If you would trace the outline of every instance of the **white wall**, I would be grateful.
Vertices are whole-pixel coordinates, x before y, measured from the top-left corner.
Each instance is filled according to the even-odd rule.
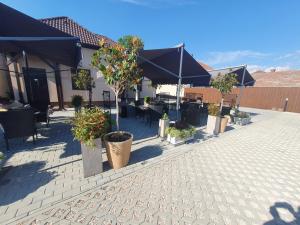
[[[8,97],[9,88],[8,83],[8,77],[9,75],[7,71],[0,70],[0,97]],[[8,69],[6,65],[6,61],[4,55],[2,54],[0,54],[0,68],[3,69]]]
[[[157,94],[164,93],[165,93],[172,96],[176,96],[177,92],[177,85],[159,85],[156,91]],[[184,90],[185,84],[184,86],[183,84],[180,92],[180,96],[183,97],[184,95]]]
[[[96,86],[93,90],[93,101],[103,101],[103,97],[102,95],[103,91],[110,91],[111,95],[112,102],[115,98],[113,92],[108,85],[106,85],[105,81],[101,72],[98,72],[91,64],[91,58],[95,50],[84,48],[82,48],[82,52],[83,58],[78,68],[89,69],[91,72],[91,76],[94,78]],[[64,101],[67,102],[71,102],[72,95],[81,95],[85,101],[88,101],[88,91],[84,90],[73,90],[72,85],[71,72],[70,67],[64,65],[60,65],[62,85]],[[28,60],[29,67],[36,68],[41,68],[46,69],[50,101],[55,103],[58,102],[56,86],[54,73],[49,73],[54,70],[46,64],[37,57],[29,55]],[[150,85],[150,81],[146,79],[143,83],[142,91],[139,96],[142,98],[145,96],[152,96],[155,91]],[[14,92],[18,98],[18,90],[17,86],[16,77],[14,73],[10,73]],[[21,85],[25,100],[27,99],[24,80],[22,75],[21,79]],[[24,65],[22,58],[17,61],[18,68],[21,73]],[[129,96],[134,98],[134,93],[130,92]],[[12,63],[10,66],[10,70],[14,70]]]

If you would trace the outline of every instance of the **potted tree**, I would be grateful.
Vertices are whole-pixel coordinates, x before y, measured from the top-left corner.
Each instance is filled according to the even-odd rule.
[[[89,71],[90,70],[86,70],[80,69],[77,75],[77,76],[74,77],[75,84],[77,88],[84,90],[88,90],[89,96],[89,109],[92,105],[92,89],[95,88],[95,82]]]
[[[71,104],[74,106],[75,110],[76,113],[80,111],[81,109],[82,104],[83,100],[82,96],[78,95],[73,95],[72,97]]]
[[[145,96],[144,99],[144,106],[148,107],[150,103],[150,99],[151,100],[149,96]]]
[[[196,129],[188,124],[182,121],[177,121],[173,126],[169,127],[166,129],[167,137],[167,141],[174,145],[179,145],[185,143],[185,142],[193,139],[195,134],[196,134]]]
[[[165,138],[166,136],[166,131],[169,126],[169,118],[167,114],[165,112],[162,117],[159,121],[159,129],[158,133],[161,138]]]
[[[215,134],[215,135],[219,133],[219,124],[220,120],[219,113],[219,107],[215,104],[209,104],[208,107],[208,116],[207,121],[206,132],[210,134]]]
[[[80,141],[81,145],[82,158],[83,162],[84,177],[89,177],[100,173],[103,171],[102,160],[102,152],[101,150],[102,146],[101,139],[109,128],[109,123],[108,114],[103,111],[99,108],[90,108],[82,110],[75,114],[72,124],[73,124],[72,131],[73,135],[76,140]]]
[[[222,134],[225,130],[228,122],[228,117],[224,117],[222,114],[223,105],[224,99],[225,94],[226,94],[230,93],[232,89],[237,83],[237,75],[233,73],[229,73],[224,75],[219,74],[215,79],[212,79],[211,84],[211,86],[217,89],[221,94],[221,99],[218,117],[220,118],[217,121],[217,125],[219,128],[220,129],[215,129],[216,134],[217,133],[221,132]]]
[[[116,125],[117,131],[105,135],[104,140],[110,165],[115,169],[117,169],[127,165],[130,156],[133,134],[119,130],[119,108],[118,99],[125,89],[131,88],[141,81],[142,70],[138,66],[138,51],[143,48],[143,42],[138,37],[132,36],[126,36],[119,39],[118,43],[112,45],[108,43],[103,39],[99,42],[99,49],[94,54],[92,58],[92,65],[96,68],[101,71],[107,84],[110,86],[115,95],[116,111]]]

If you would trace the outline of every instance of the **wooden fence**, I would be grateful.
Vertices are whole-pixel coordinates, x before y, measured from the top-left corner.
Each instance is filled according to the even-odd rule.
[[[240,106],[256,108],[265,109],[269,109],[283,111],[286,107],[286,111],[292,112],[296,112],[300,113],[300,87],[247,87],[243,88],[241,97],[240,102]],[[202,97],[204,102],[213,103],[219,103],[221,98],[221,94],[217,90],[213,88],[198,88],[185,88],[184,93],[185,97],[189,98],[193,98]],[[225,96],[225,102],[232,102],[236,101],[240,93],[240,89],[234,88],[231,94]],[[286,99],[288,100],[286,104]]]

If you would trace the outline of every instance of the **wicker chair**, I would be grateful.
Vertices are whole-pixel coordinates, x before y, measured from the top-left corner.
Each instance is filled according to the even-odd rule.
[[[8,139],[21,137],[25,137],[32,136],[33,138],[33,143],[35,143],[35,134],[37,137],[36,120],[34,114],[34,110],[31,108],[27,109],[15,109],[4,112],[0,112],[0,123],[3,129],[3,132],[7,150],[9,150],[9,144]]]

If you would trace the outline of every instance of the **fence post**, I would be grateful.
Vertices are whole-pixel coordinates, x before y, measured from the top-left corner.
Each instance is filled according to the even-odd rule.
[[[288,103],[288,98],[286,98],[285,101],[283,111],[286,112]]]

